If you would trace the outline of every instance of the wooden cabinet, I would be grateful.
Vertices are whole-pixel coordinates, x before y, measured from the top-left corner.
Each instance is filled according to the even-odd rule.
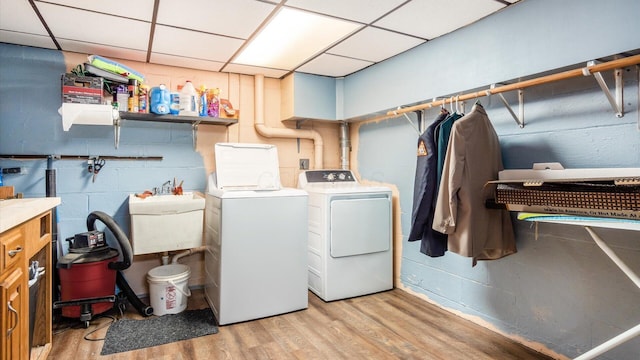
[[[2,351],[1,360],[18,359],[22,359],[24,351],[28,346],[22,342],[27,341],[26,324],[23,320],[26,316],[26,312],[24,306],[24,302],[26,285],[24,273],[19,267],[10,272],[0,283],[0,308],[3,314],[1,328],[3,336],[0,345]]]
[[[1,314],[0,329],[2,335],[0,338],[1,360],[45,359],[51,347],[51,309],[52,293],[51,284],[53,271],[51,257],[51,212],[47,211],[5,231],[0,234],[0,307]],[[38,281],[38,285],[33,288],[37,290],[30,295],[29,282],[29,266],[33,260],[38,261],[40,267],[44,267],[44,274]],[[30,329],[30,323],[34,324],[32,333]]]

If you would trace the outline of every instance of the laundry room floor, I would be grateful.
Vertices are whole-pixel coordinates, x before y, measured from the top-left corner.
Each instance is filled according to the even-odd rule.
[[[110,318],[95,317],[87,329],[80,325],[57,330],[54,323],[53,347],[47,359],[170,359],[174,360],[215,359],[440,359],[547,359],[551,358],[441,309],[401,290],[397,289],[381,293],[326,303],[310,292],[308,309],[252,321],[222,326],[216,334],[149,348],[103,356],[99,356],[104,342],[84,340],[86,334],[102,326],[89,337],[99,340],[105,336]],[[188,309],[208,308],[202,290],[193,290]],[[127,307],[125,318],[141,318],[134,309]]]

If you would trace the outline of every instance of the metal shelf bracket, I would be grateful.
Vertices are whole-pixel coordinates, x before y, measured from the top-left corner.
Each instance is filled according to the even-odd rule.
[[[119,116],[119,114],[116,110],[114,113],[113,126],[114,124],[114,145],[115,149],[118,149],[119,145],[120,138],[121,120]]]
[[[192,124],[192,139],[193,149],[196,150],[197,150],[197,133],[198,127],[201,121],[199,119]]]
[[[516,114],[508,103],[501,92],[497,94],[503,104],[520,128],[524,128],[525,124],[524,117],[524,92],[522,89],[518,89],[517,92],[518,96],[519,108],[519,113],[517,116]],[[492,84],[490,88],[492,89],[496,87],[496,84]]]
[[[586,67],[582,69],[583,75],[586,76],[593,75],[601,89],[603,91],[615,113],[616,117],[621,118],[624,116],[623,97],[623,88],[622,69],[618,68],[614,70],[615,88],[615,98],[614,98],[601,73],[599,72],[590,73],[589,67],[596,65],[596,61],[588,61]]]

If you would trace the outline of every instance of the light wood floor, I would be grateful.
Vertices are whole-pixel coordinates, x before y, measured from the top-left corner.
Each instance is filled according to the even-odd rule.
[[[103,342],[84,340],[85,334],[107,323],[109,319],[95,317],[88,329],[82,327],[54,333],[53,347],[48,359],[177,359],[349,359],[538,359],[551,359],[543,355],[459,317],[453,315],[401,290],[396,290],[350,299],[326,303],[309,292],[309,309],[248,322],[222,326],[217,334],[150,348],[104,356],[100,356]],[[195,291],[189,301],[189,309],[207,308],[202,291]],[[107,327],[91,334],[90,338],[104,338]],[[134,309],[125,313],[126,318],[140,318]],[[70,325],[66,323],[57,327]]]

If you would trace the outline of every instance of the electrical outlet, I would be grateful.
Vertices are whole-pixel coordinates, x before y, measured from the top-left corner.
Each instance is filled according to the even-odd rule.
[[[300,159],[299,162],[299,169],[302,170],[308,170],[309,168],[309,159]]]

